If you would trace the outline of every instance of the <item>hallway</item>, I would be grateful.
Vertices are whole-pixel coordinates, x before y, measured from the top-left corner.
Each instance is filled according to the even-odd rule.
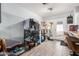
[[[67,47],[66,46],[62,46],[60,45],[60,41],[46,41],[44,42],[40,45],[39,45],[36,47],[27,52],[21,55],[24,56],[69,56],[69,51]]]

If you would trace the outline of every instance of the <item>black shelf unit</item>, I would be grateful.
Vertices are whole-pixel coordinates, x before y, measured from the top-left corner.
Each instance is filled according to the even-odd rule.
[[[24,32],[24,42],[25,46],[28,45],[26,41],[34,41],[34,46],[37,42],[38,44],[37,40],[37,36],[39,36],[39,23],[35,22],[34,19],[30,18],[32,19],[25,20],[24,23],[24,27],[25,25],[24,29],[25,27]],[[28,24],[27,25],[27,23],[28,23]],[[28,28],[25,28],[26,27]]]

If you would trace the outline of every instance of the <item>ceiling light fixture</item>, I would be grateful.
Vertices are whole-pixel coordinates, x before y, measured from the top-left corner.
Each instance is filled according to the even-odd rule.
[[[42,3],[43,5],[47,5],[47,3]]]

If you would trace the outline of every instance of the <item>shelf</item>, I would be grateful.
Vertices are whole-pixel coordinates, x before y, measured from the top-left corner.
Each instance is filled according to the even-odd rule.
[[[24,50],[20,51],[19,51],[15,53],[11,52],[7,54],[10,56],[18,56],[24,53],[26,51]]]

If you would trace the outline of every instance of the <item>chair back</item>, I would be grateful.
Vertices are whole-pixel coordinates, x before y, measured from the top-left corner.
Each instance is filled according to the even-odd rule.
[[[0,50],[5,51],[6,51],[6,45],[3,39],[1,37],[0,40]]]
[[[71,41],[71,37],[68,35],[66,38],[68,46],[72,51],[75,51],[75,43]]]

